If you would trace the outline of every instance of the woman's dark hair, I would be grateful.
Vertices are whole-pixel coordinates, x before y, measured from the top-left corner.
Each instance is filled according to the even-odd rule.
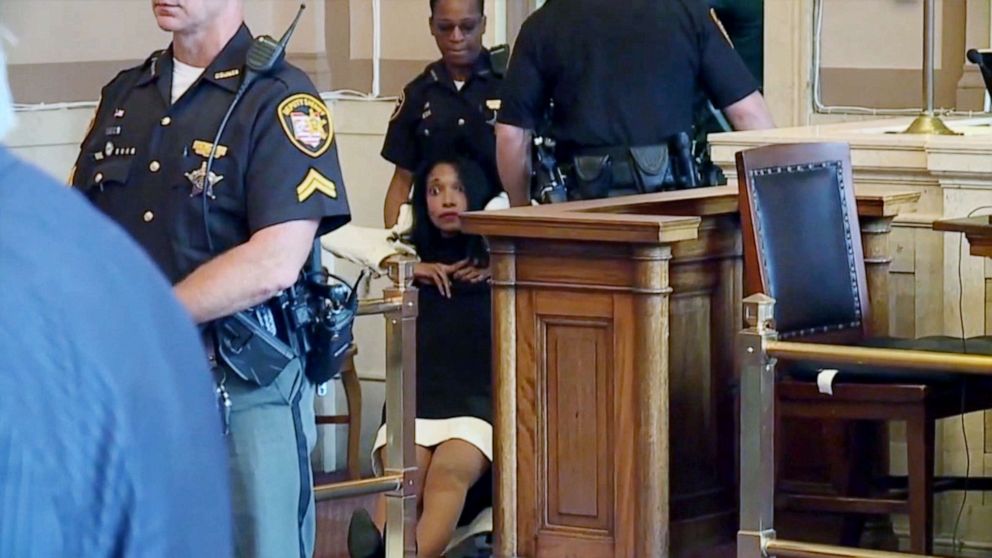
[[[440,231],[430,220],[427,204],[428,177],[434,168],[442,164],[449,164],[454,168],[465,190],[468,211],[475,211],[483,209],[489,200],[492,190],[490,178],[481,165],[469,157],[457,153],[436,158],[421,167],[415,175],[412,203],[414,220],[410,238],[422,261],[441,261],[454,258],[450,263],[467,257],[480,264],[488,262],[488,254],[482,238],[474,235],[458,235],[456,250],[461,254],[451,255],[452,242],[442,237]]]

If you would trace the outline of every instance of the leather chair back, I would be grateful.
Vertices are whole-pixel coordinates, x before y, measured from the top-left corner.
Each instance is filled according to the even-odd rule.
[[[849,148],[845,143],[809,143],[766,146],[737,153],[740,207],[745,251],[745,289],[748,294],[762,292],[776,299],[775,322],[781,338],[808,336],[836,339],[858,339],[865,335],[869,312],[860,232],[852,179]]]

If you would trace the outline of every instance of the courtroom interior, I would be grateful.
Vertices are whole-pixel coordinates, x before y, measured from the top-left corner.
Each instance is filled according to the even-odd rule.
[[[0,0],[0,557],[234,556],[239,558],[438,557],[825,558],[992,557],[992,0]]]

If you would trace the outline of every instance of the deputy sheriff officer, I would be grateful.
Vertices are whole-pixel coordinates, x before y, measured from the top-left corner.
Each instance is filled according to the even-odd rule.
[[[216,146],[213,139],[241,84],[252,74],[246,67],[246,55],[254,39],[243,21],[243,0],[153,0],[153,12],[160,28],[173,34],[172,46],[114,78],[105,88],[91,129],[83,141],[72,181],[97,207],[120,224],[145,250],[174,285],[174,293],[207,334],[221,328],[208,326],[249,308],[265,331],[285,338],[287,325],[278,323],[269,301],[296,282],[316,237],[350,220],[329,113],[310,80],[298,69],[283,62],[254,80],[238,103]],[[228,402],[229,444],[236,550],[238,557],[312,557],[314,536],[314,506],[309,455],[315,439],[313,388],[296,358],[272,378],[263,370],[250,374],[219,361],[212,361],[219,396]],[[152,377],[142,379],[152,391],[162,384]],[[258,345],[246,338],[241,346],[252,351]],[[207,160],[213,150],[214,162],[208,173]],[[205,335],[212,346],[217,336]]]
[[[486,23],[483,0],[429,0],[431,12],[429,28],[443,57],[427,67],[424,72],[405,87],[390,122],[381,155],[396,166],[384,203],[384,221],[387,228],[396,223],[401,205],[408,200],[414,173],[427,161],[452,149],[461,149],[480,162],[486,171],[493,174],[494,196],[500,192],[496,178],[494,125],[500,104],[499,92],[505,65],[505,46],[491,53],[481,45]]]
[[[582,199],[656,191],[667,185],[672,171],[688,152],[687,139],[692,127],[695,93],[700,87],[737,130],[771,128],[773,121],[755,82],[701,0],[631,0],[620,5],[611,0],[551,0],[525,21],[515,45],[503,89],[497,128],[497,147],[500,178],[514,206],[529,203],[531,135],[552,102],[550,135],[556,140],[558,162],[569,168],[569,197]],[[681,146],[672,142],[685,137]]]

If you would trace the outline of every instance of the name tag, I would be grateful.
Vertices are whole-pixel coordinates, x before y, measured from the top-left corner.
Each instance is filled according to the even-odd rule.
[[[193,152],[202,157],[209,157],[213,146],[211,142],[200,140],[195,140],[192,145]],[[224,157],[228,151],[228,147],[218,144],[215,156],[217,159]]]

